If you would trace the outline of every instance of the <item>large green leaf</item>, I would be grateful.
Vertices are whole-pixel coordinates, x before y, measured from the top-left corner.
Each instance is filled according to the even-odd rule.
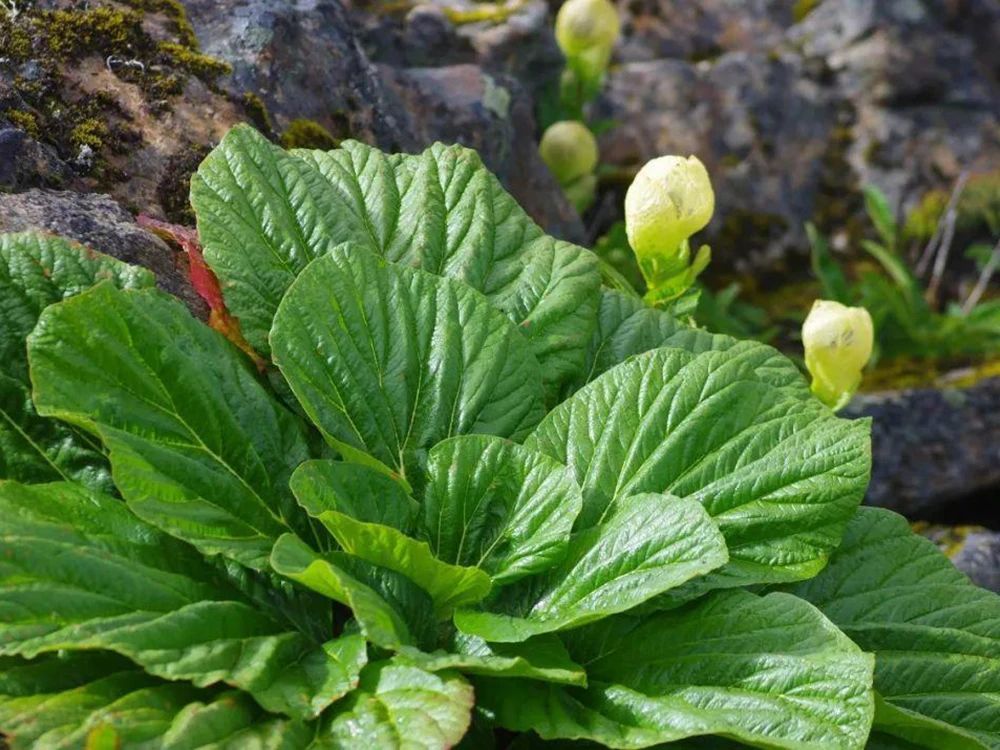
[[[242,600],[193,549],[171,539],[135,517],[120,501],[68,484],[26,486],[0,482],[0,586],[4,593],[0,606],[0,653],[32,657],[65,649],[106,649],[129,657],[151,674],[173,680],[189,680],[200,686],[223,682],[248,690],[264,707],[296,716],[313,716],[353,687],[366,658],[364,641],[356,635],[317,646],[281,622]]]
[[[419,506],[406,492],[400,483],[383,473],[363,465],[331,460],[312,460],[303,463],[295,470],[290,480],[290,486],[299,504],[312,516],[317,517],[328,511],[334,511],[364,522],[389,526],[405,533],[413,532]]]
[[[82,482],[97,489],[111,489],[111,481],[105,457],[94,440],[67,425],[38,415],[30,398],[25,340],[45,307],[77,294],[104,280],[122,288],[145,288],[153,286],[154,278],[148,271],[125,264],[58,237],[34,233],[0,234],[0,478],[37,482],[69,479]]]
[[[564,558],[573,523],[582,505],[580,490],[565,468],[549,457],[503,439],[485,436],[462,436],[438,444],[430,452],[428,463],[428,481],[423,500],[423,532],[438,557],[449,562],[481,568],[489,574],[495,585],[504,585],[551,567]]]
[[[432,673],[404,663],[380,662],[365,668],[359,689],[338,707],[320,735],[321,746],[345,750],[360,748],[378,748],[382,750],[438,750],[456,745],[469,727],[474,700],[472,687],[459,675],[447,672]]]
[[[572,661],[565,647],[555,634],[544,634],[520,643],[490,643],[479,637],[456,632],[449,642],[446,650],[424,653],[411,648],[404,649],[399,658],[405,662],[412,663],[428,671],[456,670],[468,675],[478,675],[527,678],[563,684],[586,685],[587,677],[582,667]]]
[[[567,465],[583,489],[584,507],[576,528],[587,528],[612,511],[623,498],[639,492],[664,492],[701,502],[722,530],[729,548],[730,564],[703,585],[710,586],[796,580],[812,575],[822,568],[864,493],[870,470],[869,423],[838,419],[817,401],[801,398],[797,386],[780,386],[757,371],[773,350],[753,343],[742,343],[726,351],[695,354],[677,349],[662,349],[640,355],[604,374],[551,412],[525,444]]]
[[[604,523],[576,534],[571,540],[566,560],[537,577],[525,579],[502,591],[498,601],[491,602],[490,611],[459,610],[454,618],[461,632],[479,636],[488,641],[507,642],[523,641],[538,634],[576,627],[629,609],[724,564],[727,559],[725,541],[703,508],[696,502],[663,495],[646,494],[627,497]]]
[[[790,590],[816,605],[853,640],[876,657],[875,686],[884,701],[876,715],[876,727],[918,745],[936,748],[1000,748],[1000,596],[973,586],[930,541],[912,533],[903,517],[882,509],[861,508],[848,526],[843,543],[821,575]]]
[[[716,334],[686,325],[668,313],[648,306],[641,299],[610,289],[602,289],[596,329],[587,351],[586,365],[579,377],[570,383],[570,392],[582,386],[633,356],[659,348],[677,348],[696,354],[708,351],[724,351],[740,344],[738,340],[726,335]],[[758,344],[755,370],[762,380],[794,389],[801,398],[809,398],[809,386],[793,362],[772,348]]]
[[[448,436],[467,433],[484,433],[522,439],[543,416],[540,368],[517,328],[474,291],[457,282],[393,264],[350,246],[340,246],[311,264],[292,285],[279,307],[271,336],[274,358],[309,416],[340,451],[357,461],[376,460],[413,482],[429,448]]]
[[[761,747],[853,749],[863,748],[873,716],[872,660],[810,605],[785,593],[759,597],[744,591],[715,592],[699,602],[645,619],[615,618],[574,633],[568,643],[571,656],[586,666],[590,687],[581,689],[524,681],[476,679],[477,698],[481,706],[495,713],[499,724],[510,729],[536,732],[544,738],[588,739],[616,748],[640,748],[700,735],[717,734]]]
[[[455,278],[481,292],[527,334],[533,351],[544,366],[543,377],[552,384],[579,371],[593,329],[600,279],[596,258],[588,251],[547,237],[487,171],[474,150],[436,144],[419,155],[386,155],[364,144],[349,142],[332,152],[309,151],[283,152],[250,128],[234,127],[193,176],[191,194],[207,259],[222,280],[229,308],[240,318],[249,341],[260,350],[267,351],[267,334],[282,294],[308,263],[345,240],[394,261]]]
[[[266,714],[248,695],[233,691],[225,692],[199,689],[184,683],[169,683],[141,672],[123,658],[104,652],[78,652],[67,655],[41,657],[32,661],[0,660],[0,726],[12,750],[48,750],[102,747],[96,739],[110,738],[110,747],[159,747],[168,750],[180,750],[208,746],[235,750],[250,746],[275,750],[291,750],[307,747],[315,731],[301,723]]]
[[[332,535],[344,552],[367,562],[406,576],[429,594],[440,617],[447,617],[455,607],[474,603],[487,596],[491,587],[490,577],[479,568],[451,565],[435,557],[428,544],[413,538],[393,526],[362,521],[352,515],[332,510],[325,510],[313,515]],[[359,510],[362,517],[376,516],[380,497],[355,495],[352,499],[352,505]],[[307,496],[302,504],[309,509],[311,501]]]
[[[405,645],[424,646],[433,635],[432,603],[428,595],[402,575],[372,566],[366,562],[340,552],[317,553],[293,534],[281,536],[275,545],[271,559],[272,566],[278,573],[351,609],[363,633],[370,641],[384,648],[395,649]]]
[[[280,534],[308,523],[286,487],[291,470],[308,456],[299,421],[263,389],[240,354],[220,335],[191,317],[181,304],[155,291],[122,292],[105,284],[45,310],[28,342],[37,407],[42,414],[57,417],[98,433],[110,450],[114,481],[132,509],[141,517],[172,534],[190,541],[206,554],[222,554],[252,568],[264,569],[274,541]]]

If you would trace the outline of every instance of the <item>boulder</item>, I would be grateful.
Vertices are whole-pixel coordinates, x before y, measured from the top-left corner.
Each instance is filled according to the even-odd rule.
[[[595,117],[620,123],[601,139],[605,160],[624,166],[663,152],[696,153],[711,169],[720,208],[706,238],[715,246],[715,266],[750,271],[766,268],[807,269],[803,223],[812,219],[842,246],[864,226],[861,202],[853,196],[861,185],[878,185],[901,213],[913,208],[930,189],[948,188],[961,171],[986,172],[1000,170],[1000,51],[995,41],[1000,31],[1000,5],[989,0],[824,0],[794,3],[712,0],[696,4],[670,0],[619,0],[624,35]]]
[[[859,394],[844,412],[847,417],[872,417],[873,470],[866,502],[897,511],[912,520],[926,520],[944,523],[980,523],[1000,525],[1000,514],[994,501],[1000,478],[1000,378],[989,378],[965,388],[921,389]]]
[[[163,241],[136,225],[128,211],[107,195],[39,189],[32,189],[21,193],[0,195],[0,232],[37,230],[49,232],[73,239],[93,249],[132,264],[144,266],[153,272],[161,289],[180,298],[196,316],[207,319],[207,308],[190,284],[186,257],[167,246]]]

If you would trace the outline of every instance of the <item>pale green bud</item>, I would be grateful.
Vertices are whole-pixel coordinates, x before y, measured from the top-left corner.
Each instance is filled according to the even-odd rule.
[[[628,239],[651,286],[684,270],[688,262],[687,239],[708,224],[714,212],[714,194],[708,173],[701,161],[695,157],[663,156],[650,161],[641,169],[628,189],[625,199],[625,220]]]
[[[608,0],[569,0],[562,5],[557,15],[555,25],[555,33],[558,44],[567,58],[573,58],[590,49],[597,48],[610,52],[616,41],[620,30],[620,23],[615,6]]]
[[[579,121],[566,120],[554,123],[544,133],[539,147],[539,151],[542,159],[561,185],[565,187],[582,177],[591,174],[597,166],[599,155],[597,142],[589,128]]]
[[[846,405],[861,383],[863,369],[870,358],[873,350],[874,332],[871,316],[864,307],[849,307],[835,301],[816,300],[802,327],[802,337],[805,353],[805,363],[813,379],[811,389],[816,396],[833,409],[839,409]]]

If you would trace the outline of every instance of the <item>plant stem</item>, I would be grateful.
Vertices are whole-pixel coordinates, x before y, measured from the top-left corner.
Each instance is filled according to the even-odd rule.
[[[958,178],[952,198],[944,217],[944,227],[941,237],[941,242],[937,250],[931,278],[927,291],[926,298],[929,304],[934,305],[937,299],[940,283],[944,272],[954,235],[957,218],[957,204],[968,177],[968,172],[964,171]]]
[[[963,171],[958,177],[942,216],[939,220],[934,232],[919,261],[916,270],[918,276],[923,276],[926,272],[930,263],[938,249],[948,217],[957,211],[957,204],[968,178],[968,173]]]
[[[1000,265],[1000,240],[998,240],[987,263],[983,267],[976,284],[971,291],[963,305],[962,309],[963,315],[968,315],[979,301],[984,293],[993,274]]]

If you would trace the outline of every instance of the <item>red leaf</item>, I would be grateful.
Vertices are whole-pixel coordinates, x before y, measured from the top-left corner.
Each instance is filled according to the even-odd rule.
[[[187,255],[189,267],[189,278],[194,289],[210,308],[209,325],[221,333],[253,360],[259,371],[263,372],[268,364],[250,345],[242,335],[238,318],[230,314],[225,304],[220,284],[214,273],[205,261],[195,229],[158,220],[141,213],[137,218],[137,224],[166,240],[172,241],[181,247]]]

